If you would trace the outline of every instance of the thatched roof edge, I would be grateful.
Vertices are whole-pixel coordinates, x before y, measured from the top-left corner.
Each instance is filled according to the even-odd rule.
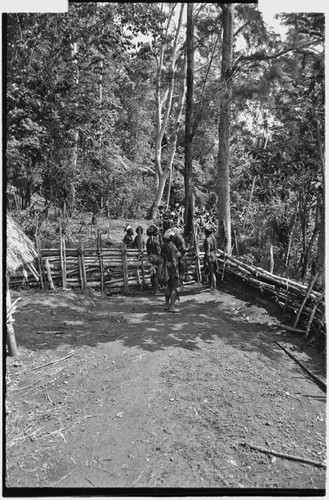
[[[10,214],[7,214],[6,219],[6,233],[7,243],[6,266],[7,273],[12,276],[20,268],[26,266],[34,261],[37,256],[37,253],[33,243],[27,236],[19,224],[14,220]]]

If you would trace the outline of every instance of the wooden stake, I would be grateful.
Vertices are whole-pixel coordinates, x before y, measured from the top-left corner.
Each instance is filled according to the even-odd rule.
[[[145,277],[144,260],[144,255],[143,251],[140,255],[141,268],[142,272],[142,286],[144,290],[145,287]]]
[[[99,230],[97,230],[97,239],[98,253],[99,263],[100,275],[101,289],[101,293],[104,293],[104,266],[103,262],[102,249],[101,234]]]
[[[326,464],[322,462],[318,462],[313,460],[302,457],[283,453],[268,449],[243,442],[244,443],[240,443],[242,446],[257,450],[258,451],[280,457],[281,458],[285,458],[291,460],[300,462],[313,465],[318,467],[322,467],[326,468]]]
[[[45,258],[45,265],[47,273],[48,283],[49,281],[49,286],[51,290],[54,290],[54,286],[52,278],[51,271],[49,264],[49,259],[47,258]]]
[[[128,292],[129,294],[128,276],[127,261],[127,248],[125,243],[123,241],[122,243],[122,261],[123,271],[124,287],[126,295]]]
[[[305,371],[317,382],[321,385],[322,389],[326,392],[326,382],[317,376],[312,372],[301,362],[286,348],[276,341],[275,343],[283,350]]]
[[[62,242],[63,260],[63,288],[65,288],[67,287],[66,278],[66,247],[65,234],[62,234],[61,236],[63,241]]]
[[[39,281],[40,278],[38,273],[33,264],[32,263],[28,263],[27,265],[26,263],[26,266],[32,274],[36,281]]]
[[[301,305],[297,316],[294,325],[294,327],[296,327],[299,321],[301,314],[306,303],[310,295],[314,285],[318,277],[319,273],[317,272],[311,281],[309,285],[304,299]]]
[[[62,228],[61,221],[59,218],[59,229],[60,247],[60,260],[62,279],[62,287],[64,287],[64,277],[63,270],[64,268],[63,259],[62,236]]]
[[[87,277],[85,263],[85,259],[84,254],[85,250],[84,246],[84,242],[81,241],[81,262],[83,281],[83,285],[84,289],[86,288],[87,284]]]
[[[316,313],[316,311],[320,303],[324,296],[325,292],[323,291],[319,298],[317,300],[314,306],[311,314],[309,319],[305,335],[304,339],[305,338],[306,340],[309,334],[314,317]]]
[[[81,246],[81,240],[80,242],[80,247],[78,250],[78,265],[79,269],[80,285],[81,289],[84,290],[84,280],[82,266]]]
[[[43,262],[41,254],[40,240],[38,236],[36,236],[36,242],[38,257],[38,263],[39,269],[40,281],[41,289],[44,289],[44,282],[43,278],[44,272]]]
[[[273,245],[270,245],[270,273],[273,273],[274,267],[274,258],[273,249]]]
[[[143,288],[143,284],[141,279],[140,270],[140,259],[138,259],[136,270],[137,280],[139,286],[142,291]]]

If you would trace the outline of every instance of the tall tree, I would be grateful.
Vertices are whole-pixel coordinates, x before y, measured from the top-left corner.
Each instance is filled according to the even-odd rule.
[[[179,92],[179,98],[177,106],[173,125],[173,129],[170,135],[169,146],[169,155],[167,164],[168,178],[167,196],[166,203],[168,209],[170,202],[171,189],[172,183],[173,165],[177,147],[178,135],[180,128],[183,112],[185,102],[186,92],[186,74],[187,66],[186,55],[184,61],[183,71],[183,75],[181,80]]]
[[[193,8],[193,4],[189,3],[187,5],[187,18],[186,41],[187,76],[186,81],[186,107],[185,130],[185,158],[184,181],[185,190],[184,233],[185,237],[194,236],[194,202],[193,179],[193,104],[194,82],[194,29]]]
[[[221,84],[221,88],[219,108],[219,123],[218,127],[219,135],[218,155],[217,164],[217,183],[218,205],[218,243],[220,248],[230,255],[231,253],[231,234],[230,193],[230,134],[231,116],[230,112],[231,108],[232,90],[232,64],[234,4],[222,4],[222,26],[223,30],[222,53],[221,75],[220,80]]]
[[[163,196],[166,181],[169,175],[171,168],[170,162],[163,166],[162,161],[162,154],[163,142],[166,134],[168,134],[168,129],[173,109],[173,100],[175,84],[175,80],[177,75],[177,64],[179,44],[179,37],[183,19],[184,3],[180,5],[180,11],[176,27],[175,27],[172,45],[172,49],[170,50],[169,67],[167,71],[164,71],[165,67],[165,56],[168,49],[168,40],[170,40],[170,28],[173,20],[176,4],[170,4],[169,12],[167,18],[163,31],[163,35],[160,41],[159,53],[156,58],[157,64],[155,91],[156,104],[155,119],[156,126],[155,135],[155,183],[156,193],[154,201],[151,208],[151,218],[155,217],[161,200]],[[173,136],[172,149],[176,147],[175,140]]]

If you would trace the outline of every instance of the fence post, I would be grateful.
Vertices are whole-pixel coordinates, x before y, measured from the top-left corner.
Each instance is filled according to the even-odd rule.
[[[44,287],[44,269],[42,256],[41,251],[40,241],[38,236],[36,236],[36,242],[38,257],[38,262],[40,278],[41,289],[45,288]]]
[[[83,290],[84,292],[85,287],[84,283],[84,279],[82,263],[82,241],[80,238],[79,246],[77,250],[78,258],[78,264],[79,272],[80,284],[81,290]]]
[[[104,269],[103,260],[102,247],[101,234],[99,230],[97,230],[97,252],[99,260],[100,274],[101,288],[101,292],[103,295],[104,291]]]
[[[81,261],[82,279],[83,285],[83,289],[85,290],[87,286],[87,279],[85,263],[84,256],[84,250],[85,250],[83,241],[81,241],[81,256],[80,254]]]
[[[62,280],[62,287],[66,289],[66,267],[65,248],[65,242],[62,233],[62,226],[60,218],[59,220],[59,227],[60,247],[60,260],[61,264]]]
[[[125,243],[123,241],[122,243],[122,259],[123,271],[124,287],[125,293],[128,294],[129,292],[128,276],[127,259],[127,247]]]
[[[45,258],[45,265],[47,273],[48,280],[50,289],[53,290],[54,290],[54,286],[52,278],[51,271],[49,263],[49,259],[47,258]]]

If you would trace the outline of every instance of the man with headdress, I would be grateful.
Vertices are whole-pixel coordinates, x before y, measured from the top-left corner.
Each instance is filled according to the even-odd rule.
[[[215,238],[213,234],[214,229],[211,224],[206,224],[204,228],[205,233],[204,246],[204,271],[211,290],[216,290],[216,282],[217,260],[217,243]]]
[[[187,251],[187,247],[183,235],[183,228],[179,226],[173,228],[174,234],[172,240],[178,251],[178,259],[179,281],[179,285],[182,289],[183,285],[184,277],[186,273],[187,269],[187,259],[186,255]]]
[[[167,285],[165,293],[165,309],[169,311],[174,313],[178,312],[174,305],[176,301],[179,297],[177,288],[178,288],[179,273],[178,264],[178,252],[177,248],[173,242],[173,238],[175,234],[172,229],[169,229],[164,233],[163,238],[162,253],[164,260],[164,266],[166,266],[167,274]]]
[[[161,254],[161,244],[159,236],[159,231],[157,227],[152,223],[147,229],[147,236],[149,236],[146,243],[146,249],[148,257],[148,261],[151,267],[151,280],[152,288],[155,294],[159,294],[159,274],[162,264],[163,260]]]
[[[123,242],[126,244],[127,248],[134,248],[134,244],[133,231],[132,227],[128,224],[125,227],[125,231],[126,233],[123,239]]]

